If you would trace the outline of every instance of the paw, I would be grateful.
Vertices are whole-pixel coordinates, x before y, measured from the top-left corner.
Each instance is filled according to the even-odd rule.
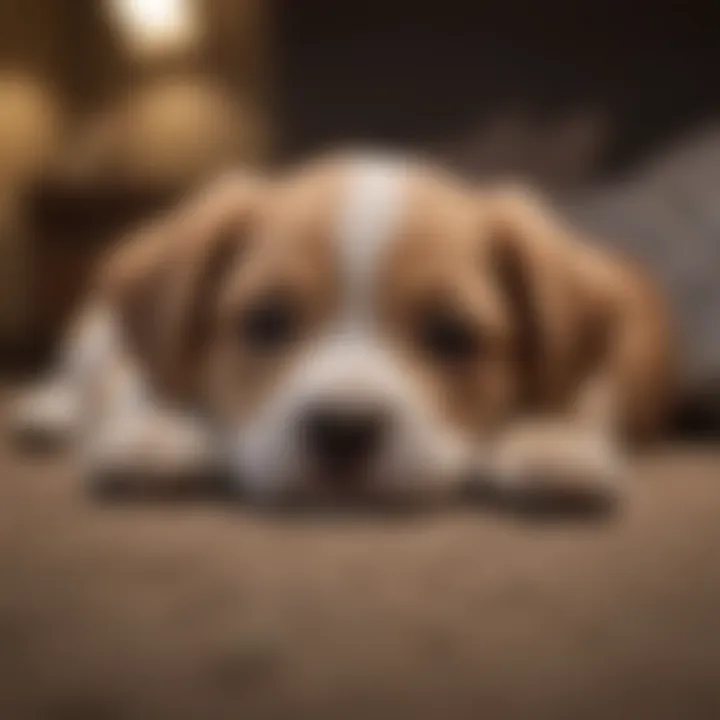
[[[33,450],[44,450],[66,444],[72,437],[77,429],[79,406],[76,389],[71,384],[56,380],[45,382],[22,392],[11,403],[8,415],[9,432],[16,443],[23,448]]]
[[[582,425],[559,422],[535,422],[516,427],[500,441],[496,454],[493,471],[494,481],[500,498],[521,509],[548,511],[563,510],[592,510],[609,508],[618,501],[623,489],[624,464],[618,447],[608,436]]]
[[[218,470],[212,441],[206,429],[192,419],[158,411],[150,411],[141,415],[116,418],[98,432],[84,451],[86,481],[92,491],[102,496],[125,497],[173,496],[179,494],[196,494],[205,490],[211,480],[217,480]]]

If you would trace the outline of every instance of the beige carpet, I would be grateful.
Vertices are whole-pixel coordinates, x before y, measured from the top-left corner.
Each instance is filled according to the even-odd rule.
[[[640,463],[625,511],[609,522],[537,524],[470,509],[414,519],[274,520],[226,505],[209,503],[102,505],[84,496],[65,460],[19,458],[3,442],[0,457],[0,709],[1,720],[33,718],[83,719],[348,718],[526,718],[691,719],[720,717],[720,449],[665,448]]]

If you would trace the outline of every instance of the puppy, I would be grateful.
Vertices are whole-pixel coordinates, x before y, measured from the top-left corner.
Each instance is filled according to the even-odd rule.
[[[625,442],[657,433],[672,404],[674,367],[672,325],[660,293],[642,272],[578,235],[529,192],[519,189],[478,190],[430,165],[412,159],[348,153],[322,159],[268,179],[238,173],[225,178],[121,244],[100,267],[92,295],[69,337],[55,376],[20,401],[15,414],[17,430],[74,436],[90,479],[163,482],[189,473],[201,475],[219,462],[229,469],[234,482],[252,497],[273,501],[292,495],[392,498],[445,498],[475,478],[512,497],[565,494],[611,498],[624,488]]]

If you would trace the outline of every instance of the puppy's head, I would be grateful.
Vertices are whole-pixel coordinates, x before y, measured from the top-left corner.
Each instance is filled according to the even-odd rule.
[[[248,488],[268,495],[289,490],[325,489],[348,494],[390,494],[451,488],[472,468],[482,443],[513,410],[553,383],[543,369],[555,366],[548,349],[562,345],[562,337],[548,344],[544,339],[567,307],[557,297],[566,283],[533,251],[535,234],[543,232],[543,219],[522,199],[481,195],[434,170],[396,159],[336,158],[270,181],[238,176],[225,179],[124,250],[109,266],[108,283],[132,348],[156,387],[169,397],[202,408],[221,433],[240,480]]]

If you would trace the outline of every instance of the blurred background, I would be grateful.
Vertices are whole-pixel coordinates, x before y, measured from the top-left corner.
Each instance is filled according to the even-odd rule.
[[[52,343],[77,299],[94,256],[124,227],[165,204],[203,178],[228,165],[277,163],[339,143],[368,141],[420,148],[478,177],[506,175],[531,179],[558,196],[575,198],[642,173],[644,185],[692,177],[706,185],[717,165],[706,160],[720,145],[712,126],[720,109],[717,70],[720,53],[712,2],[691,0],[682,5],[662,0],[652,3],[495,0],[439,3],[247,0],[1,0],[0,15],[0,349],[6,357],[40,353]],[[659,221],[655,234],[669,223]]]
[[[0,432],[0,718],[4,720],[162,720],[416,718],[706,720],[720,718],[720,498],[718,446],[688,446],[674,441],[637,460],[620,513],[596,522],[529,522],[471,506],[425,518],[328,518],[314,523],[271,518],[220,502],[101,504],[82,491],[71,456],[23,458]],[[717,0],[525,0],[0,0],[0,361],[42,361],[82,294],[93,260],[123,231],[228,165],[277,165],[338,144],[367,142],[419,149],[478,179],[511,178],[534,182],[586,227],[615,238],[673,279],[699,378],[720,380],[720,41]],[[0,425],[17,377],[0,375]],[[719,381],[713,409],[720,418]]]

